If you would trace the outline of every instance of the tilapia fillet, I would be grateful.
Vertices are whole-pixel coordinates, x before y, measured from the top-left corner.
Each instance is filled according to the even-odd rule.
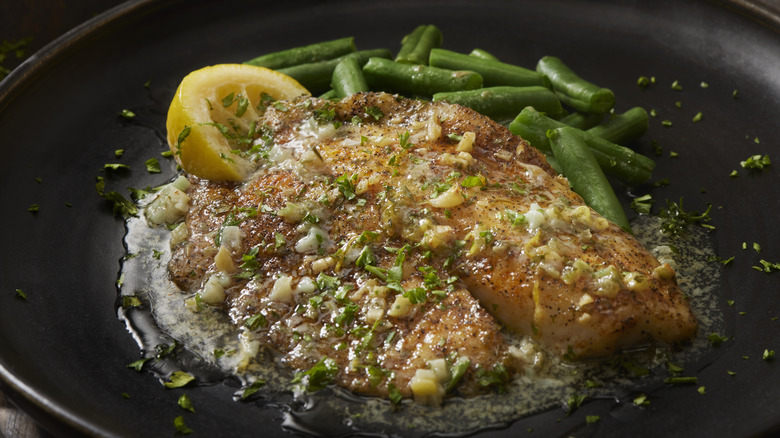
[[[504,382],[521,369],[537,346],[568,360],[606,355],[645,342],[679,343],[695,335],[697,323],[669,265],[662,265],[634,238],[587,207],[537,151],[497,123],[458,105],[417,101],[381,93],[363,93],[337,103],[304,97],[270,106],[258,123],[260,133],[247,153],[259,168],[250,180],[241,185],[202,181],[193,177],[186,223],[188,238],[174,248],[169,272],[180,287],[212,305],[223,306],[243,332],[246,350],[263,347],[277,353],[282,361],[301,373],[311,386],[333,382],[359,393],[387,396],[411,396],[434,405],[450,392],[469,396]]]

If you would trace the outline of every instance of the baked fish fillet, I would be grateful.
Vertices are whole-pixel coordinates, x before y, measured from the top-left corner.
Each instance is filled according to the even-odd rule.
[[[243,185],[201,181],[192,176],[186,225],[189,237],[175,246],[169,270],[179,286],[210,304],[223,306],[243,332],[248,351],[260,345],[278,353],[282,361],[298,370],[313,370],[303,378],[312,383],[317,375],[359,393],[412,396],[436,404],[451,390],[468,396],[506,381],[529,360],[532,344],[568,360],[606,355],[645,342],[679,343],[695,335],[698,325],[669,265],[662,265],[631,236],[590,209],[549,166],[541,154],[500,125],[462,106],[412,100],[382,93],[362,93],[335,103],[309,97],[270,105],[257,126],[253,148],[242,153],[253,158],[259,171]]]

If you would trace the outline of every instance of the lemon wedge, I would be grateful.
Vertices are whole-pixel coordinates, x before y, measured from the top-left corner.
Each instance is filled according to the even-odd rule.
[[[167,140],[176,160],[186,172],[205,179],[224,181],[243,181],[255,169],[246,152],[252,147],[252,140],[258,128],[257,122],[269,101],[287,99],[311,94],[296,81],[288,76],[266,68],[241,64],[220,64],[199,69],[187,75],[180,84],[170,105],[167,117]]]

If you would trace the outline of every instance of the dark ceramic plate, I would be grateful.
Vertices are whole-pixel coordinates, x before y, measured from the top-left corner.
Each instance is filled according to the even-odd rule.
[[[650,386],[651,405],[643,409],[632,408],[628,400],[594,399],[568,417],[560,408],[525,418],[502,430],[482,432],[486,436],[534,435],[661,436],[750,436],[779,430],[780,416],[780,362],[762,360],[764,349],[780,349],[780,274],[758,272],[759,259],[780,263],[780,180],[777,169],[780,164],[780,39],[777,14],[757,3],[690,1],[541,1],[273,2],[240,0],[231,2],[147,1],[124,5],[87,23],[38,53],[0,85],[0,192],[3,205],[0,280],[0,382],[19,404],[58,435],[169,436],[174,433],[173,418],[183,414],[176,402],[179,392],[165,391],[150,373],[137,374],[125,366],[140,357],[139,348],[115,314],[116,279],[123,253],[123,222],[95,192],[94,183],[104,163],[116,161],[112,151],[123,148],[130,172],[106,175],[109,190],[160,184],[175,174],[172,162],[164,162],[163,174],[147,174],[143,162],[165,149],[163,134],[166,109],[176,85],[187,72],[209,64],[241,61],[259,54],[321,40],[353,35],[361,48],[386,47],[395,50],[402,35],[419,23],[435,23],[444,31],[446,48],[463,52],[479,46],[510,62],[532,67],[542,55],[557,54],[583,76],[616,91],[619,111],[638,105],[658,110],[647,137],[636,146],[640,152],[653,156],[650,138],[665,148],[653,180],[669,179],[669,186],[637,188],[635,194],[652,193],[659,203],[684,197],[686,207],[701,210],[711,201],[717,254],[735,260],[726,268],[718,291],[728,342],[685,370],[698,376],[698,385],[688,387]],[[280,411],[232,401],[233,387],[217,383],[188,390],[199,412],[186,415],[187,424],[199,436],[283,436]],[[776,163],[761,171],[742,170],[739,163],[752,154],[769,154]],[[644,91],[635,82],[642,75],[657,77],[657,83]],[[128,122],[117,115],[125,107],[138,115]],[[585,415],[600,415],[600,421],[586,426]],[[15,296],[16,288],[26,292],[26,302]],[[683,86],[683,91],[670,90],[675,79]],[[691,118],[701,110],[704,119],[695,124]],[[32,203],[40,206],[38,213],[27,212]],[[751,248],[754,241],[762,246],[760,254]],[[672,120],[672,127],[663,127],[660,120]]]

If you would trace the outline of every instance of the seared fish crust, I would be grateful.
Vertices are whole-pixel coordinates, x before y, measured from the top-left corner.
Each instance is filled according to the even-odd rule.
[[[282,361],[297,370],[324,369],[328,380],[359,393],[386,396],[413,396],[421,402],[437,404],[449,393],[472,395],[506,382],[528,359],[529,345],[537,345],[566,360],[607,355],[623,348],[651,341],[676,344],[696,335],[697,323],[669,265],[662,265],[634,238],[587,207],[538,152],[499,124],[458,105],[417,101],[381,93],[360,93],[337,103],[306,97],[270,106],[259,123],[252,149],[241,152],[256,161],[259,171],[242,185],[192,180],[187,218],[188,239],[176,245],[169,267],[173,279],[185,292],[198,293],[207,304],[223,306],[244,333],[246,351],[261,346],[278,353]],[[312,386],[314,373],[300,375]]]

